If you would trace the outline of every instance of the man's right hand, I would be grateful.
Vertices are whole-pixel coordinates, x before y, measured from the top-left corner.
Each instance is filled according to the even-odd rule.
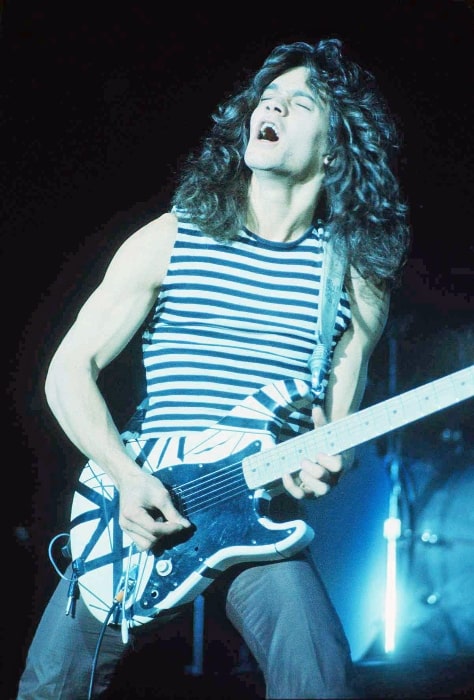
[[[138,469],[121,479],[119,490],[120,495],[119,500],[119,523],[122,529],[134,542],[140,551],[145,551],[151,549],[165,536],[174,535],[186,528],[191,528],[191,523],[179,513],[173,504],[171,497],[167,489],[157,477]]]

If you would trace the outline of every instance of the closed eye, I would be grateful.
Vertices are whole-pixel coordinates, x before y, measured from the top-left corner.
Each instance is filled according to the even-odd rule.
[[[311,111],[312,110],[314,106],[314,102],[309,100],[300,101],[302,100],[300,100],[295,103],[298,107],[301,107],[309,111]]]

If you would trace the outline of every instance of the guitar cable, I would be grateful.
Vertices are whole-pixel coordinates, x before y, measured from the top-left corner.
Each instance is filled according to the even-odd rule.
[[[66,610],[66,615],[70,616],[73,618],[75,614],[76,602],[79,597],[79,590],[77,566],[74,561],[72,565],[73,574],[71,578],[68,577],[62,573],[55,561],[53,554],[53,548],[58,539],[63,538],[67,538],[67,543],[62,547],[61,551],[64,557],[71,559],[71,554],[69,546],[70,537],[69,533],[60,533],[51,539],[48,548],[48,557],[54,569],[59,576],[61,578],[69,583]]]
[[[126,609],[127,597],[126,592],[131,588],[135,589],[135,585],[136,581],[133,580],[132,571],[132,559],[136,545],[133,542],[129,547],[128,562],[125,574],[120,583],[112,604],[102,624],[101,630],[97,641],[92,664],[88,696],[87,700],[91,700],[95,678],[100,649],[105,633],[106,629],[111,618],[118,617],[119,610],[122,614],[121,625],[121,634],[123,643],[127,645],[129,638],[129,625],[127,617],[127,607]]]
[[[92,696],[99,654],[103,639],[109,622],[121,609],[122,615],[122,639],[125,644],[128,640],[128,630],[125,605],[126,601],[126,597],[125,593],[131,582],[131,560],[132,552],[130,550],[128,565],[125,579],[119,587],[112,604],[102,624],[93,657],[89,685],[87,700],[92,700]],[[67,604],[66,607],[66,615],[74,616],[76,601],[79,597],[78,573],[73,561],[73,574],[71,579],[62,572],[57,564],[53,555],[53,548],[57,541],[62,538],[66,538],[67,542],[62,548],[62,555],[72,558],[69,548],[70,534],[66,532],[58,534],[52,538],[48,546],[48,557],[58,576],[69,583]],[[133,544],[129,549],[132,550]]]
[[[113,604],[108,612],[106,617],[102,625],[100,633],[97,642],[92,663],[90,679],[87,700],[92,700],[92,695],[97,665],[100,649],[109,621],[115,613],[118,608],[122,605],[123,600],[125,597],[125,590],[123,587],[115,596]]]
[[[131,576],[132,558],[135,552],[136,545],[133,542],[129,547],[127,568],[123,585],[119,590],[119,594],[116,595],[116,600],[120,594],[122,594],[120,599],[122,611],[121,629],[122,641],[126,645],[128,642],[129,636],[126,604],[127,600],[126,592],[128,592],[130,588],[136,589],[136,579],[134,582]]]
[[[69,545],[70,536],[68,532],[57,534],[50,542],[48,548],[48,557],[54,569],[61,579],[69,582],[68,596],[66,608],[66,615],[70,615],[74,618],[75,608],[75,603],[79,596],[79,592],[78,575],[73,563],[73,576],[70,578],[64,575],[59,568],[53,555],[53,548],[57,541],[62,538],[67,538],[67,542],[62,548],[63,555],[71,558],[70,554]],[[92,695],[99,652],[102,642],[109,620],[116,612],[125,597],[124,592],[124,587],[115,596],[113,604],[107,614],[106,618],[103,623],[97,642],[92,663],[87,700],[92,700]]]
[[[48,546],[48,557],[53,567],[58,575],[64,580],[71,581],[68,577],[63,574],[56,563],[53,554],[53,547],[59,538],[67,538],[67,544],[62,547],[62,555],[70,559],[71,559],[71,554],[69,548],[69,544],[70,536],[68,532],[64,532],[58,534],[52,538]]]

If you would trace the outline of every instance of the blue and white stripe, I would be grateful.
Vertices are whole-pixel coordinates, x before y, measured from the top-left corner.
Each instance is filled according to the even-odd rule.
[[[314,344],[316,321],[318,313],[324,241],[323,231],[312,227],[296,242],[274,243],[243,229],[237,241],[230,243],[221,242],[204,235],[179,212],[179,227],[168,271],[161,289],[153,318],[143,337],[143,358],[147,383],[148,401],[140,432],[145,439],[203,430],[217,422],[250,394],[267,384],[290,378],[311,382],[308,363]],[[344,291],[339,306],[333,346],[351,321],[347,295]],[[292,417],[288,435],[312,428],[309,406]]]

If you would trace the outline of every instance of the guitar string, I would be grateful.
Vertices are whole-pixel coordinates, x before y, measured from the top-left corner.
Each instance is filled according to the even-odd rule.
[[[189,516],[209,508],[216,504],[228,501],[240,494],[248,491],[240,465],[236,464],[230,467],[225,467],[192,480],[187,484],[177,486],[175,492],[177,498],[183,506],[182,511],[184,516]],[[138,588],[134,586],[132,590],[124,596],[121,607],[123,621],[127,618],[126,608],[135,602]],[[129,548],[127,559],[127,579],[130,569],[131,559],[135,553],[133,543]],[[106,530],[110,542],[112,537],[111,528],[113,519],[108,519]],[[101,488],[102,499],[106,501],[107,488]],[[108,610],[107,604],[97,595],[97,603],[102,602]],[[182,502],[183,497],[189,494],[189,500]],[[137,561],[139,571],[141,566]],[[99,483],[103,484],[99,478]]]
[[[221,501],[230,499],[238,494],[249,490],[242,473],[239,464],[229,469],[225,468],[198,478],[182,486],[176,486],[176,492],[177,498],[188,493],[193,495],[189,497],[189,503],[185,504],[187,508],[187,513],[191,514],[212,506],[217,499]],[[405,399],[411,407],[412,401],[420,392],[419,388],[397,398]],[[104,502],[108,502],[107,493],[107,486],[103,485],[101,478],[94,474],[101,487],[101,494]],[[473,366],[455,374],[460,376],[469,371],[472,375]],[[388,406],[386,401],[383,407],[370,407],[371,412]],[[424,396],[424,400],[436,398],[436,391],[432,395]],[[223,499],[221,491],[226,488],[223,481],[227,480],[227,490]],[[262,453],[254,456],[267,460],[266,456]],[[106,527],[110,539],[110,519]],[[469,394],[456,399],[461,400],[473,394]],[[465,380],[460,384],[459,388],[466,384]],[[442,388],[440,379],[438,389]],[[229,492],[229,483],[232,488]],[[405,404],[404,409],[409,408]],[[210,488],[212,492],[209,497]],[[428,413],[432,412],[431,408]]]
[[[184,509],[183,515],[189,515],[211,507],[219,501],[227,501],[231,498],[249,489],[246,483],[241,470],[241,462],[232,467],[224,467],[210,474],[206,474],[181,485],[171,486],[177,498]],[[298,458],[298,452],[293,444],[292,449],[282,442],[278,447],[295,457]],[[232,489],[225,494],[226,485]],[[261,459],[268,460],[263,452]],[[149,467],[153,469],[148,460],[145,460]],[[307,435],[303,435],[299,438],[307,438]]]
[[[175,496],[182,508],[183,515],[189,516],[211,507],[220,502],[229,500],[239,494],[245,493],[248,489],[239,463],[230,467],[224,467],[211,473],[200,476],[188,482],[171,487]]]
[[[185,514],[191,514],[212,506],[216,500],[225,501],[246,490],[246,486],[240,471],[240,465],[229,468],[224,468],[213,473],[205,475],[194,480],[183,486],[177,487],[177,495],[183,496],[187,493],[191,494],[189,500]],[[227,483],[227,490],[223,499],[221,496],[222,491]],[[229,491],[229,483],[233,489]],[[213,490],[209,497],[209,489]]]
[[[227,468],[222,468],[222,469],[212,473],[213,474],[207,474],[194,480],[192,480],[182,486],[176,486],[176,495],[179,499],[179,494],[185,494],[185,492],[192,492],[193,488],[198,490],[198,498],[206,498],[206,492],[212,485],[212,481],[217,479],[218,481],[222,475],[219,475],[219,472],[226,472]],[[243,487],[241,493],[248,489],[243,477],[241,474],[240,463],[235,467],[241,479]],[[189,512],[195,512],[199,509],[199,505],[192,504],[190,496],[188,505],[189,507]],[[412,398],[420,392],[416,389],[406,393],[404,398],[408,399]],[[202,507],[206,508],[212,506],[212,501],[208,502],[204,501],[204,505]],[[288,447],[285,443],[281,443],[278,447],[284,449]],[[383,403],[385,408],[390,403],[390,399],[386,402]],[[206,483],[204,488],[200,493],[199,491],[202,487],[202,482]],[[425,401],[428,398],[432,399],[434,397],[429,395],[424,397]],[[370,407],[371,413],[378,407]],[[260,453],[263,459],[267,459],[264,453]],[[234,478],[229,470],[229,479]],[[404,408],[408,409],[411,405],[405,404]],[[306,438],[308,435],[301,435],[300,438]],[[151,467],[147,459],[145,462]],[[349,418],[353,419],[354,415]],[[359,431],[361,427],[359,423]],[[194,507],[196,511],[192,510]],[[412,392],[413,391],[413,396],[411,396]],[[394,397],[397,398],[403,398],[401,397]],[[472,366],[470,369],[472,372]],[[292,441],[294,444],[295,440]],[[364,413],[364,411],[359,413]],[[334,430],[334,424],[333,427]]]

